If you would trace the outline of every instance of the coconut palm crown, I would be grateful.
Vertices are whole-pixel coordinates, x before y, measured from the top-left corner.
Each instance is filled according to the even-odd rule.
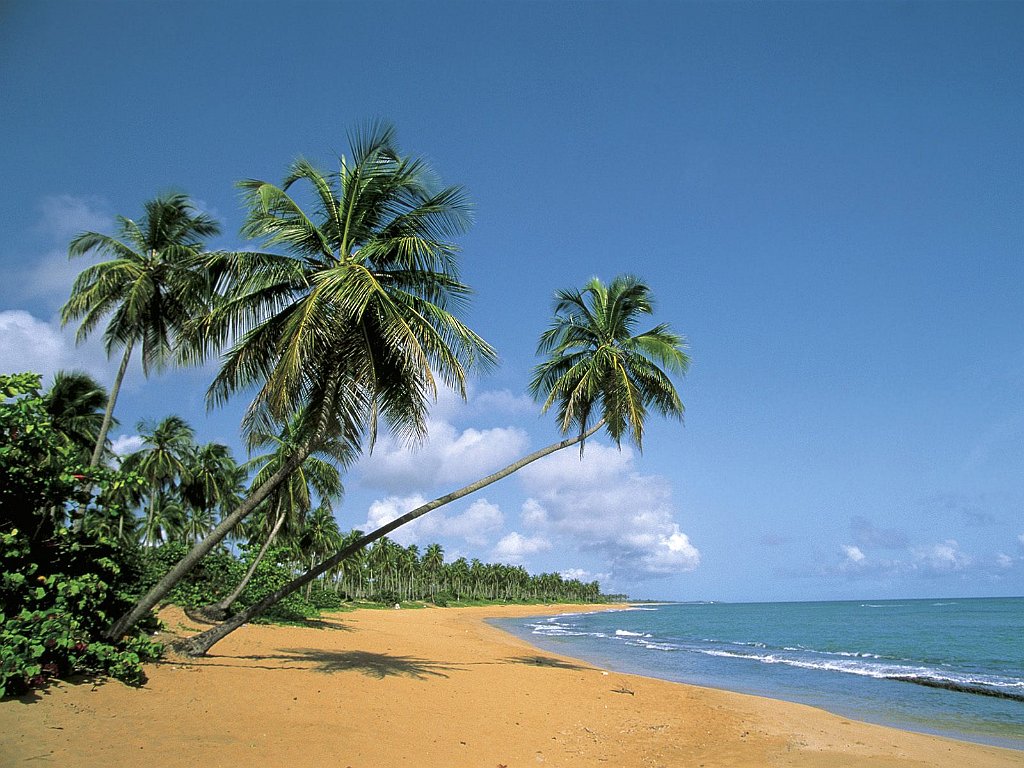
[[[219,292],[226,298],[203,323],[197,334],[209,348],[234,341],[208,394],[213,404],[242,389],[259,388],[247,416],[247,427],[265,432],[303,410],[312,424],[331,424],[330,434],[367,434],[372,445],[379,417],[399,436],[422,437],[427,406],[436,394],[435,376],[464,394],[467,368],[495,361],[493,348],[456,317],[471,291],[459,279],[453,238],[469,225],[469,208],[459,187],[437,188],[424,161],[401,156],[395,147],[392,127],[375,125],[350,137],[352,158],[341,157],[338,170],[328,174],[299,158],[280,187],[257,179],[239,183],[249,210],[243,234],[263,241],[264,248],[284,250],[282,255],[260,252],[221,254],[210,265],[220,277]],[[293,194],[303,190],[312,201],[304,207]]]
[[[572,431],[584,436],[598,421],[603,421],[608,433],[618,446],[625,435],[641,450],[646,415],[651,409],[667,417],[682,418],[684,407],[670,378],[669,373],[685,374],[689,365],[685,339],[663,323],[640,333],[637,327],[642,318],[653,313],[653,304],[649,288],[635,277],[622,274],[606,285],[594,277],[580,290],[561,290],[556,295],[554,320],[539,340],[538,353],[547,356],[535,369],[529,388],[534,397],[544,397],[543,411],[557,406],[558,422],[563,434]]]
[[[90,465],[98,463],[111,421],[113,410],[129,359],[136,346],[141,346],[142,369],[147,376],[152,369],[160,369],[173,359],[177,341],[187,322],[205,310],[210,291],[208,273],[198,260],[205,240],[220,233],[220,226],[211,217],[197,210],[185,194],[173,192],[160,195],[144,204],[144,214],[138,222],[118,215],[118,236],[89,231],[79,234],[69,244],[69,258],[93,253],[110,258],[105,261],[86,267],[75,280],[70,297],[61,310],[62,324],[80,320],[76,340],[83,341],[103,319],[109,316],[103,339],[108,356],[118,349],[124,349],[119,370],[109,396],[107,410]]]

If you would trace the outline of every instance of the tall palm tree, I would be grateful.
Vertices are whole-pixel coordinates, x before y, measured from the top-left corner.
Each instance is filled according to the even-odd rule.
[[[561,291],[556,296],[554,321],[541,337],[538,352],[548,356],[536,369],[529,389],[535,398],[544,397],[543,411],[557,405],[562,434],[572,431],[574,435],[539,450],[478,481],[422,505],[342,548],[335,554],[224,623],[182,643],[185,653],[203,655],[213,644],[273,604],[335,566],[350,554],[430,511],[479,490],[556,451],[581,444],[604,426],[617,445],[626,436],[642,449],[643,426],[649,410],[681,420],[684,409],[669,373],[685,374],[689,364],[684,338],[662,323],[647,331],[636,332],[639,321],[654,311],[649,288],[633,276],[619,276],[608,287],[595,277],[580,291]]]
[[[103,421],[104,407],[108,398],[105,389],[88,374],[77,371],[58,371],[49,389],[44,396],[45,407],[50,416],[54,428],[85,463],[89,461],[96,444]]]
[[[161,370],[172,357],[177,338],[188,322],[205,309],[210,293],[210,282],[206,268],[199,260],[205,240],[220,233],[220,227],[210,216],[197,211],[187,195],[167,192],[145,203],[143,216],[138,222],[118,215],[118,237],[90,231],[77,235],[69,244],[69,258],[94,253],[111,258],[88,267],[76,279],[69,299],[60,312],[63,325],[81,319],[77,334],[78,342],[84,340],[105,316],[111,316],[103,335],[107,355],[123,349],[120,366],[109,395],[105,413],[89,466],[97,466],[112,422],[115,403],[132,353],[136,346],[141,346],[143,372],[148,376],[152,369]]]
[[[350,137],[353,158],[341,157],[338,172],[324,173],[304,160],[296,160],[282,186],[255,180],[240,183],[250,209],[242,232],[286,253],[224,253],[208,260],[224,297],[194,330],[196,358],[235,339],[208,394],[215,404],[237,392],[258,389],[246,418],[247,429],[268,428],[304,411],[310,437],[265,484],[261,485],[112,627],[109,634],[117,637],[146,614],[194,565],[296,468],[321,439],[341,436],[354,442],[365,434],[371,446],[380,418],[397,434],[408,438],[423,435],[427,407],[436,394],[436,378],[464,394],[468,367],[494,362],[494,349],[456,317],[471,292],[460,280],[453,238],[469,224],[468,206],[459,187],[438,188],[424,162],[399,155],[392,128],[378,125]],[[310,213],[292,195],[306,186],[313,202]]]
[[[145,421],[139,422],[137,428],[143,441],[143,447],[126,457],[121,464],[124,470],[136,473],[145,479],[148,488],[145,521],[143,528],[143,542],[152,546],[165,539],[169,530],[184,521],[184,512],[181,500],[176,497],[177,491],[190,481],[190,460],[195,449],[193,428],[180,416],[170,415],[159,422]]]
[[[188,459],[187,478],[181,490],[184,501],[195,512],[212,513],[202,515],[202,519],[213,520],[212,512],[216,510],[221,512],[230,511],[238,502],[243,489],[241,484],[248,474],[244,467],[239,466],[234,459],[228,446],[220,443],[211,442],[195,447]]]

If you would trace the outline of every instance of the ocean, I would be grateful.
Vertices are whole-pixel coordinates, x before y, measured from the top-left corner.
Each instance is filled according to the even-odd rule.
[[[740,604],[726,603],[657,604],[599,613],[496,620],[492,623],[544,649],[577,658],[613,670],[808,704],[854,719],[1010,748],[1024,750],[1024,598],[951,599]]]

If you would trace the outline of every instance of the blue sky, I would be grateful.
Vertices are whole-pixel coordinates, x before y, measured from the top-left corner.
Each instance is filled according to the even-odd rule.
[[[694,364],[680,386],[687,423],[651,423],[643,454],[596,440],[582,463],[571,451],[435,514],[398,540],[443,543],[448,554],[524,563],[531,571],[576,569],[612,590],[673,599],[777,600],[1024,594],[1024,5],[1017,3],[302,3],[8,2],[0,10],[0,130],[5,183],[0,188],[0,369],[82,367],[110,382],[114,368],[93,340],[79,348],[54,319],[82,262],[67,264],[66,242],[83,228],[110,231],[113,214],[138,215],[143,201],[168,187],[185,190],[222,221],[226,234],[215,246],[235,247],[242,216],[233,182],[250,176],[277,182],[299,154],[328,167],[346,147],[346,131],[379,116],[395,123],[403,150],[427,157],[444,181],[464,185],[476,207],[476,225],[462,240],[465,279],[477,292],[468,320],[502,355],[496,372],[474,380],[468,405],[444,396],[434,411],[430,443],[413,453],[387,439],[347,477],[342,527],[366,526],[557,438],[556,428],[524,394],[554,290],[629,271],[643,277],[658,298],[658,316],[689,337]],[[212,366],[145,379],[132,369],[119,404],[120,442],[129,444],[138,418],[182,414],[202,437],[237,445],[242,400],[208,414],[203,399]]]

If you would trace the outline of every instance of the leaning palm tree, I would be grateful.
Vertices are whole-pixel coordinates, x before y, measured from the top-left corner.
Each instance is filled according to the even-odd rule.
[[[560,430],[573,435],[539,450],[478,481],[422,505],[350,543],[324,561],[224,623],[182,642],[182,651],[201,656],[219,640],[284,597],[333,568],[350,555],[401,526],[437,508],[475,492],[552,453],[579,443],[582,452],[585,440],[604,427],[617,446],[625,436],[641,450],[644,424],[650,409],[664,416],[682,419],[684,408],[669,374],[684,374],[689,366],[685,340],[663,323],[645,331],[638,331],[637,324],[654,310],[649,288],[633,276],[619,276],[608,287],[595,277],[580,291],[563,291],[556,294],[555,317],[549,329],[541,336],[538,352],[548,357],[536,369],[529,389],[535,398],[544,398],[543,412],[557,406]]]
[[[438,380],[464,394],[468,368],[494,362],[494,350],[457,317],[471,292],[460,280],[453,238],[469,224],[469,208],[459,187],[438,188],[424,161],[403,157],[396,148],[392,128],[378,125],[351,137],[352,159],[341,157],[338,171],[328,174],[299,159],[281,186],[251,179],[240,184],[250,211],[242,232],[283,253],[224,253],[210,259],[207,266],[218,275],[222,299],[193,330],[195,358],[233,342],[208,394],[214,405],[241,391],[257,391],[245,419],[246,430],[271,429],[302,411],[308,439],[260,486],[110,629],[117,637],[147,613],[199,560],[260,504],[324,439],[340,437],[357,444],[363,436],[371,447],[380,420],[405,439],[423,436],[428,405],[436,396]],[[305,188],[313,203],[309,213],[294,195]]]
[[[242,594],[278,535],[282,533],[296,541],[305,529],[315,496],[321,500],[321,507],[331,515],[331,499],[341,499],[343,491],[339,466],[347,467],[358,454],[354,445],[342,440],[327,440],[318,445],[291,474],[272,491],[261,505],[265,524],[253,533],[264,541],[239,583],[232,592],[216,603],[197,610],[201,618],[219,620],[225,618],[232,605]],[[264,453],[256,455],[244,466],[254,473],[251,487],[259,487],[275,474],[306,438],[301,429],[301,419],[295,418],[285,425],[278,434],[256,431],[248,436],[249,450],[270,449]]]
[[[81,319],[76,340],[83,341],[105,317],[110,316],[104,335],[104,345],[109,356],[116,350],[123,350],[121,362],[108,398],[106,410],[90,461],[92,468],[99,463],[112,421],[115,404],[131,356],[136,346],[141,346],[143,372],[148,376],[150,371],[162,369],[172,357],[177,338],[188,321],[205,309],[210,293],[210,283],[206,267],[196,258],[202,253],[204,240],[220,234],[220,227],[210,216],[197,211],[186,194],[166,193],[146,202],[144,216],[137,222],[119,215],[117,237],[90,231],[77,235],[69,244],[69,257],[93,253],[109,256],[109,260],[87,267],[76,279],[69,299],[60,312],[63,325]]]

